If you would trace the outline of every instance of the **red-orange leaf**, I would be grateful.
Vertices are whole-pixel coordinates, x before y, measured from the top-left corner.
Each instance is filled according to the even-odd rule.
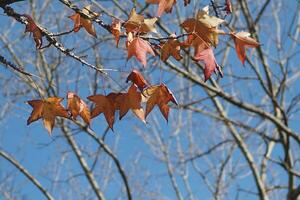
[[[182,59],[182,56],[180,54],[180,49],[181,43],[176,39],[176,35],[175,34],[171,34],[170,37],[171,37],[167,42],[162,45],[161,50],[161,58],[164,62],[165,61],[171,56],[173,56],[178,61]]]
[[[201,52],[196,56],[193,58],[197,61],[203,61],[203,62],[205,65],[204,73],[205,81],[207,81],[210,77],[213,72],[218,72],[222,78],[223,76],[223,72],[222,74],[221,68],[217,63],[215,58],[214,55],[212,48],[207,48],[209,49],[206,49]]]
[[[120,95],[116,93],[111,93],[106,96],[102,95],[94,95],[87,97],[88,99],[96,104],[94,109],[91,112],[91,118],[93,118],[97,116],[102,113],[103,113],[108,124],[111,129],[113,130],[113,126],[115,117],[115,112],[118,108],[118,107],[115,102],[116,98]]]
[[[50,135],[53,129],[55,122],[55,117],[58,116],[67,118],[68,117],[68,113],[65,109],[61,104],[62,99],[64,98],[54,97],[50,97],[50,98],[39,100],[34,100],[28,101],[28,103],[33,109],[33,110],[30,116],[27,121],[27,125],[37,120],[42,118],[44,123],[45,128],[46,128]]]
[[[76,94],[72,92],[68,92],[67,95],[67,108],[71,113],[73,118],[76,119],[79,114],[83,120],[84,120],[89,126],[91,117],[90,111],[88,107],[84,101],[78,96]]]
[[[137,91],[137,88],[135,84],[132,84],[127,93],[122,93],[118,96],[116,101],[117,103],[120,107],[119,119],[121,120],[127,113],[129,110],[130,108],[134,114],[141,120],[145,123],[145,115],[143,110],[141,106],[141,102],[142,98],[141,93]]]
[[[148,88],[143,92],[144,96],[146,96],[148,97],[146,105],[146,112],[145,116],[146,118],[153,109],[156,104],[159,108],[165,119],[168,121],[169,108],[168,103],[170,101],[171,101],[175,104],[178,105],[177,101],[172,92],[169,90],[165,84],[159,84],[161,85],[152,86]]]
[[[42,35],[43,35],[41,30],[39,28],[34,21],[31,16],[24,14],[26,15],[22,15],[27,18],[26,19],[28,23],[26,25],[25,32],[31,32],[33,36],[33,38],[36,44],[36,48],[38,49],[41,48],[42,44]]]
[[[131,81],[135,84],[136,84],[140,91],[142,91],[146,86],[147,88],[148,84],[147,82],[139,71],[135,70],[132,70],[132,71],[127,78],[126,82]]]
[[[155,54],[149,43],[149,42],[146,41],[138,37],[137,37],[130,41],[132,42],[128,41],[127,51],[128,49],[128,55],[127,60],[128,60],[133,56],[135,56],[139,62],[141,62],[143,65],[145,67],[147,63],[146,54],[148,53],[154,56],[155,56]]]
[[[240,61],[244,64],[246,56],[245,48],[247,47],[251,48],[255,48],[259,46],[260,45],[257,41],[252,38],[248,37],[250,36],[250,33],[246,32],[239,32],[237,33],[231,33],[231,35],[234,41],[235,45],[236,52]]]
[[[146,0],[147,3],[152,4],[158,4],[157,16],[159,17],[161,16],[163,12],[170,13],[172,10],[173,5],[176,3],[176,0]]]

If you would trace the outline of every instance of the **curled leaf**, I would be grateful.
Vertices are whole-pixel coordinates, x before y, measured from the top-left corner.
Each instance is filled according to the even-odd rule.
[[[132,70],[132,71],[127,78],[126,82],[131,81],[132,81],[132,83],[136,84],[140,91],[142,91],[146,86],[147,88],[148,84],[147,82],[139,71],[135,70]]]
[[[166,61],[170,56],[174,57],[178,61],[182,59],[182,56],[180,54],[180,49],[181,43],[176,39],[176,35],[175,34],[171,34],[170,37],[167,42],[162,45],[161,50],[161,59],[164,61]]]
[[[117,19],[114,19],[111,25],[110,29],[111,33],[115,36],[115,41],[117,48],[119,43],[120,38],[121,28],[121,21]]]
[[[78,96],[74,93],[72,92],[68,92],[67,95],[67,108],[70,112],[72,117],[75,119],[76,119],[79,114],[81,117],[85,122],[85,123],[89,125],[90,124],[90,120],[91,116],[90,111],[88,107],[84,101]]]

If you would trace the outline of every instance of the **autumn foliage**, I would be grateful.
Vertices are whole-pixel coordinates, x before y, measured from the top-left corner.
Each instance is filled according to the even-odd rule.
[[[226,26],[226,21],[218,17],[209,14],[209,6],[207,6],[197,12],[196,16],[185,19],[180,26],[187,33],[180,35],[172,34],[165,38],[156,38],[153,42],[151,37],[147,37],[149,33],[157,33],[155,25],[160,17],[165,13],[170,13],[177,0],[145,0],[148,5],[157,4],[157,10],[156,17],[150,18],[145,18],[144,15],[138,13],[134,7],[131,11],[129,17],[125,20],[114,18],[110,24],[105,24],[102,20],[99,21],[100,15],[92,10],[90,4],[79,11],[68,17],[73,21],[74,26],[72,31],[77,32],[83,27],[92,37],[97,37],[94,25],[95,20],[99,24],[115,37],[116,48],[119,48],[120,38],[126,38],[125,43],[127,54],[127,60],[134,58],[141,63],[143,67],[147,67],[147,55],[155,56],[159,55],[161,60],[167,63],[169,58],[173,57],[177,62],[181,62],[182,57],[181,52],[190,48],[194,48],[192,59],[203,64],[204,76],[204,81],[209,80],[213,72],[223,77],[222,67],[218,64],[214,54],[214,49],[219,43],[219,35],[229,35],[233,40],[238,58],[244,65],[246,58],[246,48],[254,48],[260,45],[256,40],[250,37],[250,33],[244,32],[225,31],[220,29],[220,25]],[[170,101],[177,105],[178,104],[172,92],[162,83],[158,85],[151,86],[144,78],[139,71],[133,70],[128,77],[126,81],[131,81],[132,83],[127,92],[112,92],[106,95],[99,94],[86,97],[95,104],[91,112],[87,105],[77,94],[70,92],[67,95],[67,106],[66,110],[60,103],[63,98],[53,97],[47,98],[40,100],[27,101],[34,108],[28,120],[28,124],[41,118],[44,120],[44,125],[50,134],[54,125],[54,118],[57,116],[75,120],[79,115],[88,126],[92,119],[103,113],[109,126],[112,130],[115,120],[115,112],[118,111],[120,120],[131,110],[137,118],[146,123],[146,118],[156,105],[166,120],[168,120],[169,108],[168,104]],[[32,33],[37,49],[43,48],[42,43],[43,30],[37,25],[29,15],[24,15],[27,21],[25,32]],[[226,1],[225,8],[226,14],[230,14],[232,10],[230,1]],[[191,1],[184,1],[184,5],[188,6]],[[145,109],[141,106],[145,102]]]

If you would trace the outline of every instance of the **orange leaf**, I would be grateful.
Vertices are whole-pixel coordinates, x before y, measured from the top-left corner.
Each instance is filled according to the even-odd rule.
[[[83,27],[84,27],[86,31],[90,34],[95,37],[97,37],[95,29],[92,23],[92,20],[84,17],[79,14],[80,13],[76,13],[71,16],[68,17],[74,21],[74,32],[78,32],[82,26]],[[98,15],[98,14],[91,11],[90,10],[90,6],[86,6],[85,8],[84,6],[83,12],[87,15],[92,15],[93,17],[97,17]]]
[[[171,56],[173,56],[178,61],[182,59],[182,56],[180,54],[180,42],[176,39],[176,35],[175,34],[171,34],[170,37],[171,37],[167,42],[162,45],[161,52],[161,58],[164,62],[165,61]]]
[[[146,41],[138,37],[137,37],[130,41],[132,42],[128,41],[127,51],[128,49],[128,55],[127,60],[128,60],[133,56],[135,56],[139,62],[141,62],[143,65],[145,67],[147,63],[146,54],[148,53],[154,56],[155,56],[155,54],[149,43],[149,42]]]
[[[246,55],[245,48],[247,47],[251,48],[255,48],[259,46],[261,44],[257,42],[257,41],[252,38],[248,37],[250,36],[250,33],[246,32],[240,32],[236,33],[231,33],[231,35],[234,41],[235,45],[236,52],[238,56],[238,57],[243,64],[243,66],[245,61]]]
[[[111,25],[110,29],[111,33],[115,36],[115,41],[117,48],[119,43],[120,38],[121,28],[121,21],[117,19],[114,19]]]
[[[42,44],[42,35],[43,35],[41,30],[38,27],[34,21],[31,16],[24,14],[26,15],[22,15],[27,18],[26,19],[28,23],[26,25],[25,32],[31,32],[33,34],[33,38],[36,44],[36,48],[38,49],[41,48]]]
[[[36,121],[41,118],[43,119],[44,125],[50,135],[53,129],[55,122],[55,117],[58,116],[67,118],[68,117],[68,113],[65,109],[61,104],[62,99],[64,98],[54,97],[50,97],[50,98],[39,100],[32,100],[27,102],[33,109],[33,110],[30,116],[27,121],[27,125],[31,124],[32,122]]]
[[[168,121],[169,108],[168,103],[170,101],[171,101],[175,104],[178,105],[177,101],[173,94],[167,87],[165,84],[159,84],[161,85],[152,86],[146,89],[143,93],[143,95],[147,97],[146,102],[147,100],[146,107],[146,112],[145,116],[146,118],[153,109],[156,104],[159,108],[165,119]]]
[[[127,113],[129,110],[130,108],[134,114],[141,120],[145,123],[145,115],[143,110],[141,106],[141,102],[142,98],[141,93],[137,91],[137,88],[135,84],[132,84],[127,93],[122,93],[118,96],[116,101],[120,107],[119,119],[121,120]]]
[[[146,0],[147,3],[152,4],[158,4],[157,16],[159,17],[161,16],[163,12],[170,13],[172,10],[173,5],[176,3],[176,0]]]
[[[126,82],[131,81],[135,84],[137,85],[137,86],[140,90],[141,92],[146,86],[147,88],[148,84],[147,82],[139,71],[135,70],[132,70],[132,71],[127,78]]]
[[[93,118],[97,116],[102,113],[103,113],[108,124],[111,129],[113,130],[113,126],[115,117],[115,112],[118,108],[119,109],[115,102],[116,98],[120,95],[116,93],[111,93],[106,96],[102,95],[94,95],[87,97],[88,99],[96,104],[95,108],[92,110],[91,114],[91,118]]]
[[[89,125],[90,123],[91,116],[90,111],[88,107],[84,101],[78,96],[74,93],[72,92],[68,92],[67,95],[67,108],[70,112],[73,118],[76,119],[79,114],[81,117],[85,122],[85,123]]]

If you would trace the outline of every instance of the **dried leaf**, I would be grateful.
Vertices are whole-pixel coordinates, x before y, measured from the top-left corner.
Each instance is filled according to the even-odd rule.
[[[141,120],[145,123],[145,116],[144,111],[141,106],[141,102],[142,98],[141,93],[137,91],[137,88],[135,84],[132,84],[127,93],[122,93],[118,96],[116,101],[119,106],[120,104],[120,109],[119,118],[120,120],[126,115],[129,110],[130,108],[134,114]]]
[[[149,43],[149,42],[146,41],[138,37],[135,37],[130,43],[128,40],[128,47],[127,45],[128,55],[127,60],[128,60],[133,56],[135,56],[139,62],[141,62],[143,65],[145,67],[147,63],[146,54],[148,53],[154,56],[155,56],[155,54]]]
[[[178,60],[178,61],[182,59],[182,56],[180,54],[180,49],[181,43],[176,39],[176,35],[175,34],[171,34],[170,37],[171,37],[167,42],[162,45],[161,52],[161,58],[164,62],[165,61],[171,56]]]
[[[31,32],[33,36],[33,38],[36,44],[36,48],[39,49],[41,48],[42,44],[42,36],[43,36],[42,32],[39,28],[34,21],[31,16],[24,14],[26,15],[23,15],[26,19],[28,23],[26,25],[25,32]]]
[[[144,16],[137,14],[135,9],[134,7],[131,11],[129,18],[125,23],[124,26],[126,30],[127,33],[131,32],[136,33],[144,33],[153,32],[157,32],[154,26],[157,20],[157,18],[155,18],[145,19]]]
[[[86,31],[90,34],[95,37],[97,37],[96,32],[91,19],[88,19],[82,16],[78,13],[76,13],[71,16],[68,17],[74,21],[74,32],[78,32],[82,26],[83,27],[84,27]],[[88,15],[91,15],[90,6],[86,6],[83,10],[84,13]],[[99,16],[93,12],[92,12],[93,13],[92,15],[96,17]]]
[[[62,99],[64,98],[54,97],[50,97],[50,98],[39,100],[32,100],[27,102],[33,109],[33,110],[30,116],[27,121],[27,125],[28,125],[35,121],[42,118],[44,123],[44,125],[50,135],[53,129],[55,122],[55,117],[58,116],[67,118],[68,117],[68,113],[65,109],[61,104]]]
[[[177,101],[173,94],[167,87],[165,84],[159,84],[161,85],[153,86],[152,86],[146,89],[143,93],[143,95],[147,97],[148,95],[146,106],[146,112],[145,116],[146,118],[153,109],[156,104],[159,108],[165,119],[168,121],[169,108],[168,103],[170,101],[171,101],[175,104],[178,105]]]
[[[102,95],[94,95],[87,97],[88,99],[96,104],[95,107],[91,112],[91,118],[93,118],[97,116],[102,113],[103,113],[108,124],[111,129],[113,130],[113,126],[115,117],[115,111],[120,108],[118,108],[119,106],[115,104],[116,98],[120,95],[116,93],[111,93],[106,96]]]
[[[67,108],[70,112],[72,117],[75,119],[76,119],[79,114],[81,117],[85,122],[85,123],[89,125],[90,123],[91,116],[90,111],[88,107],[84,101],[78,96],[74,93],[72,92],[68,92],[67,95]]]
[[[233,38],[235,45],[236,52],[240,61],[244,64],[245,63],[246,55],[245,49],[246,47],[251,48],[255,48],[259,46],[261,44],[257,42],[257,41],[250,37],[250,33],[246,32],[240,32],[236,33],[231,33],[231,37]]]
[[[152,4],[158,4],[157,16],[159,17],[161,16],[163,12],[170,13],[172,10],[173,5],[176,3],[176,0],[146,0],[147,3]]]
[[[132,81],[132,83],[136,84],[140,91],[142,91],[146,86],[147,88],[148,84],[147,82],[139,71],[135,70],[132,70],[132,71],[127,78],[126,82],[131,81]]]
[[[115,36],[115,41],[117,48],[119,43],[120,38],[121,28],[121,21],[117,19],[114,19],[111,25],[110,29],[111,33]]]
[[[225,20],[212,16],[208,16],[208,12],[205,7],[204,10],[198,11],[197,17],[196,19],[192,18],[190,18],[184,21],[181,25],[181,27],[185,29],[188,33],[194,34],[196,36],[200,37],[207,45],[208,46],[212,45],[215,46],[218,44],[218,31],[217,26],[226,21],[223,21]]]

